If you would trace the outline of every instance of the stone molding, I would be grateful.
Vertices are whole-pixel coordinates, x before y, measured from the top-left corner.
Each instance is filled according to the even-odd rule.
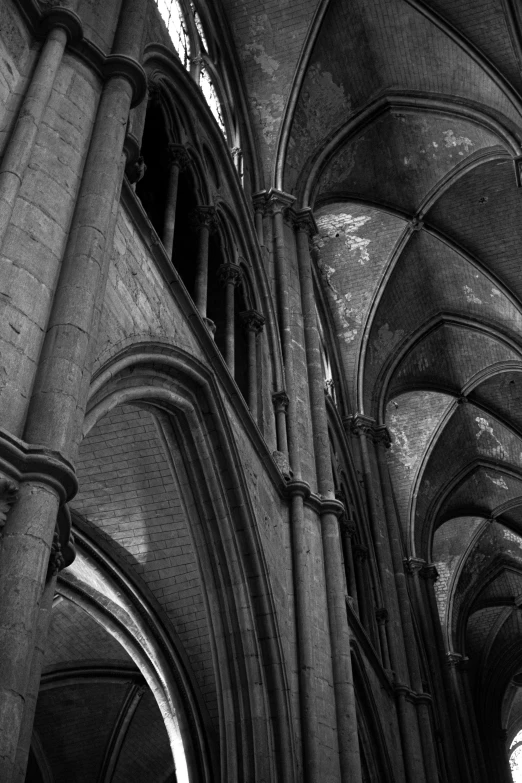
[[[257,335],[262,331],[266,320],[262,314],[255,310],[249,310],[239,313],[239,317],[246,331],[253,332]]]
[[[46,11],[42,17],[39,32],[40,36],[45,36],[53,29],[59,27],[65,30],[67,37],[67,41],[68,45],[74,45],[80,43],[84,36],[82,24],[80,17],[71,9],[59,6],[54,6]]]
[[[419,574],[422,578],[426,580],[431,580],[434,584],[438,580],[439,574],[435,565],[431,563],[429,564],[425,564],[420,570]]]
[[[410,557],[403,560],[404,566],[405,571],[408,575],[413,576],[421,571],[422,568],[426,565],[426,561],[420,558]]]
[[[309,207],[296,211],[292,205],[285,210],[285,219],[287,223],[293,227],[295,231],[301,231],[305,232],[310,240],[319,233],[312,209]]]
[[[0,470],[13,480],[19,483],[23,481],[38,481],[51,487],[58,495],[62,503],[66,502],[74,497],[78,489],[78,485],[73,465],[61,453],[41,446],[28,444],[12,435],[4,430],[0,429]]]
[[[117,77],[125,78],[130,84],[132,89],[131,109],[140,104],[147,94],[147,77],[143,68],[134,58],[121,54],[110,54],[105,60],[103,67],[103,75],[106,80]]]

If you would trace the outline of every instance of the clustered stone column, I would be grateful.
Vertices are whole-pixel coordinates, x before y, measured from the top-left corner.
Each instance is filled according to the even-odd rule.
[[[76,485],[70,460],[75,458],[80,440],[93,353],[92,345],[96,339],[97,310],[104,295],[124,167],[123,147],[130,107],[143,98],[146,88],[146,76],[138,62],[141,52],[141,41],[135,30],[143,30],[146,10],[141,0],[124,0],[112,54],[104,60],[105,82],[99,104],[80,188],[31,398],[28,406],[24,437],[27,444],[3,442],[2,450],[11,450],[12,459],[23,465],[30,454],[39,455],[42,470],[33,470],[20,485],[19,496],[7,518],[0,546],[0,733],[0,779],[7,782],[13,779],[18,741],[22,732],[25,700],[30,684],[39,673],[35,671],[35,635],[52,551],[59,555],[54,537],[59,507],[74,495]],[[64,36],[51,37],[47,54],[54,72],[63,51]],[[41,73],[49,92],[53,78]],[[56,565],[63,564],[57,555]]]
[[[217,217],[215,208],[212,206],[199,206],[192,212],[192,225],[198,232],[198,247],[196,263],[196,273],[194,297],[194,301],[197,309],[203,319],[207,324],[211,332],[213,332],[213,325],[207,317],[208,270],[209,240],[211,235],[217,228]]]
[[[316,466],[318,491],[323,500],[320,513],[327,601],[332,659],[341,778],[358,783],[362,778],[351,655],[350,635],[347,616],[338,518],[344,511],[343,505],[336,500],[331,461],[324,387],[324,376],[322,364],[309,245],[310,238],[317,230],[311,209],[291,213],[297,236],[297,251],[311,411],[311,418]]]
[[[258,389],[257,356],[257,337],[261,332],[264,326],[265,320],[264,316],[256,310],[250,310],[248,311],[243,311],[240,316],[243,326],[247,333],[248,345],[248,404],[251,412],[254,419],[257,420],[258,406]]]
[[[225,288],[225,360],[231,374],[234,375],[235,363],[235,288],[240,284],[242,277],[241,269],[237,264],[231,263],[224,263],[218,268],[217,273],[218,278]]]
[[[177,199],[178,193],[179,174],[187,168],[190,164],[190,158],[184,146],[179,144],[170,143],[168,146],[169,166],[169,178],[167,196],[164,215],[163,242],[167,255],[171,260],[173,251],[175,228]]]

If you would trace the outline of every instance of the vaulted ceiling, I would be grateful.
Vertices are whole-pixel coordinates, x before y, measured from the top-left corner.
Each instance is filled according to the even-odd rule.
[[[509,731],[522,725],[522,700],[515,677],[522,668],[522,626],[519,607],[522,591],[522,311],[522,189],[518,186],[513,159],[519,155],[522,136],[522,9],[514,0],[345,0],[257,3],[222,0],[239,54],[266,188],[275,186],[296,196],[300,205],[313,207],[319,230],[315,243],[318,279],[328,299],[351,407],[387,424],[393,437],[390,466],[408,554],[436,561],[439,570],[438,601],[448,649],[468,656],[479,709]]]

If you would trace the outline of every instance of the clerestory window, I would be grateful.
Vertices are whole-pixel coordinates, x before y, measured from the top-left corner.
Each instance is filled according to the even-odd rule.
[[[201,89],[209,108],[225,138],[235,150],[239,145],[238,140],[232,138],[233,134],[232,128],[236,125],[231,117],[225,118],[223,99],[226,93],[218,67],[211,55],[212,48],[209,44],[201,19],[193,3],[180,0],[155,0],[181,62],[191,74]],[[227,104],[230,113],[230,100]]]

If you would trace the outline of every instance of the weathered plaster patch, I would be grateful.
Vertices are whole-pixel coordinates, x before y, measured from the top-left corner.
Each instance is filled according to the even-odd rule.
[[[482,304],[482,300],[475,295],[471,287],[467,285],[463,285],[463,289],[467,302],[479,304]]]
[[[463,146],[465,151],[469,152],[470,147],[474,147],[474,143],[468,137],[462,136],[455,136],[454,130],[447,130],[443,131],[444,141],[445,145],[447,148]]]
[[[255,95],[251,97],[251,104],[253,109],[257,114],[259,118],[261,130],[265,141],[269,144],[273,143],[275,130],[281,119],[284,108],[284,104],[285,100],[283,95],[272,93],[269,99],[261,98]]]
[[[279,62],[270,56],[265,50],[264,46],[261,44],[252,43],[250,44],[246,44],[244,48],[247,53],[251,54],[255,62],[260,66],[264,73],[271,77],[272,77],[279,67]]]
[[[479,430],[476,434],[476,438],[478,442],[482,437],[483,441],[492,438],[496,445],[491,447],[485,447],[491,456],[503,459],[507,459],[507,453],[499,440],[494,433],[493,428],[485,417],[477,416],[475,420],[479,426]]]
[[[318,62],[310,66],[303,84],[295,113],[292,136],[289,143],[288,156],[288,162],[291,168],[299,170],[303,162],[314,150],[317,145],[326,135],[346,122],[351,113],[351,99],[345,95],[344,87],[335,83],[331,73],[322,70],[322,64]]]
[[[492,476],[486,473],[486,478],[487,478],[495,485],[503,489],[508,490],[508,487],[505,481],[502,477],[495,478]]]
[[[393,434],[393,443],[391,449],[398,460],[407,470],[411,470],[416,464],[418,457],[418,444],[414,443],[410,443],[406,430],[410,413],[410,410],[402,411],[395,410],[389,418],[389,426]]]
[[[400,342],[404,336],[404,330],[398,328],[394,333],[387,323],[379,327],[377,337],[370,346],[371,356],[371,363],[375,365],[382,364],[396,344]]]
[[[359,136],[355,142],[343,148],[333,159],[326,169],[322,177],[320,188],[321,193],[327,192],[334,189],[337,184],[347,179],[355,166],[357,155],[357,151],[360,144],[365,140],[365,136]]]
[[[491,296],[497,296],[501,297],[502,296],[502,292],[498,289],[495,287],[493,287],[491,291]]]

